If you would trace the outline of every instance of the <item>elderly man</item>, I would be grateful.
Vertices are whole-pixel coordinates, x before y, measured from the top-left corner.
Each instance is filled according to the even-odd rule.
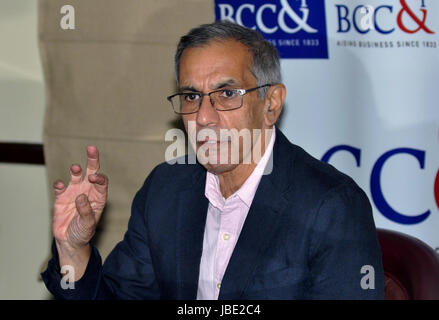
[[[198,132],[208,130],[215,135],[196,136],[191,142],[199,158],[204,154],[206,161],[194,163],[161,164],[153,170],[133,200],[131,217],[124,239],[115,247],[102,266],[100,254],[90,242],[106,202],[108,178],[97,172],[99,168],[98,149],[89,145],[87,168],[84,179],[80,165],[71,166],[71,179],[68,187],[60,181],[54,183],[55,195],[53,229],[54,236],[53,257],[43,275],[46,285],[56,298],[81,299],[378,299],[384,298],[384,278],[380,252],[370,205],[364,192],[348,177],[332,167],[313,158],[302,149],[294,145],[274,126],[281,112],[287,90],[281,82],[279,58],[276,49],[255,31],[228,22],[217,22],[195,28],[181,38],[175,57],[178,92],[168,97],[176,113],[182,114],[187,131],[191,125]],[[61,281],[63,266],[71,266],[75,279],[75,289],[64,289]],[[250,143],[244,146],[242,136],[230,135],[225,139],[221,131],[234,129],[236,133],[247,129],[252,133]],[[255,148],[260,148],[262,157],[251,157]],[[231,150],[238,150],[235,162]]]

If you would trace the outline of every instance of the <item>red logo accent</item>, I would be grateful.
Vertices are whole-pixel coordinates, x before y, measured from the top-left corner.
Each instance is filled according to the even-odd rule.
[[[435,200],[438,207],[439,209],[439,171],[438,171],[435,179],[434,190]]]
[[[422,29],[426,32],[432,34],[434,34],[434,32],[428,28],[425,24],[426,19],[427,15],[427,10],[424,8],[420,8],[420,10],[423,14],[422,20],[419,19],[410,8],[407,4],[405,0],[400,0],[400,2],[402,6],[402,8],[398,14],[397,19],[397,23],[401,30],[405,31],[404,32],[412,34],[417,32]],[[418,26],[418,28],[411,30],[405,27],[403,23],[402,22],[402,17],[404,13],[407,13]]]

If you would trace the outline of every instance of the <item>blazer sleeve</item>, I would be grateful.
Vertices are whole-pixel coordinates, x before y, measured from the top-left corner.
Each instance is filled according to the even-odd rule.
[[[122,241],[111,251],[103,266],[98,249],[92,245],[91,255],[84,275],[74,285],[73,289],[63,289],[61,285],[62,276],[61,276],[56,246],[54,241],[52,247],[52,258],[49,262],[47,268],[41,275],[46,286],[56,299],[82,300],[123,299],[160,299],[160,293],[154,271],[148,243],[145,206],[148,196],[148,192],[154,171],[149,176],[134,198],[131,209],[131,215],[127,230]]]
[[[308,295],[308,299],[384,299],[384,276],[381,252],[378,240],[370,203],[365,193],[355,183],[348,183],[330,190],[321,200],[315,215],[311,228],[311,244],[309,252],[310,284]]]

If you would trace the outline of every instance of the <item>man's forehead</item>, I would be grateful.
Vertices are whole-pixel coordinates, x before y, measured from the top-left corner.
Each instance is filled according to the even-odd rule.
[[[233,86],[238,86],[253,79],[253,74],[251,68],[251,56],[247,47],[235,40],[226,40],[224,41],[215,41],[199,47],[188,48],[184,50],[180,64],[180,88],[187,87],[196,87],[208,83],[209,88],[214,89],[222,87],[226,85]]]

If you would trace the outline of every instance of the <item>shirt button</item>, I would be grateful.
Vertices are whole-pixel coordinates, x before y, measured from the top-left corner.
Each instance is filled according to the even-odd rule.
[[[217,289],[220,290],[221,284],[221,282],[217,283]]]
[[[224,233],[223,236],[223,240],[227,240],[226,241],[230,239],[230,234],[226,233]]]

